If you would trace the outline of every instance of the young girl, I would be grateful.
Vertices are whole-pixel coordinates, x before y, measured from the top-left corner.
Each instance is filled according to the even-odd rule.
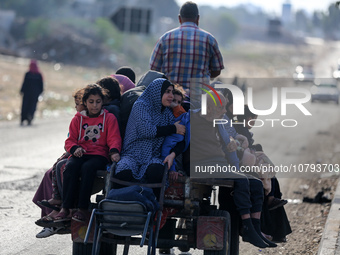
[[[48,200],[43,200],[39,202],[38,200],[38,203],[44,206],[51,208],[60,206],[62,203],[61,195],[58,186],[56,172],[56,168],[58,163],[62,161],[67,159],[70,155],[68,152],[65,152],[56,162],[53,167],[52,172],[52,196],[53,197]],[[77,112],[80,112],[86,109],[82,102],[83,92],[84,94],[84,88],[77,90],[73,95],[75,103],[75,108]]]
[[[60,191],[59,192],[57,180],[56,171],[53,171],[52,174],[52,186],[53,190],[52,197],[49,201],[48,199],[49,204],[54,205],[60,206],[62,202]],[[83,88],[76,91],[73,96],[74,98],[75,104],[75,108],[77,112],[80,112],[86,109],[82,101],[82,99],[84,92],[84,88]],[[71,155],[67,152],[65,152],[63,156],[59,159],[65,159],[67,158]],[[57,163],[60,161],[58,160],[56,163]]]
[[[37,225],[45,227],[35,236],[38,238],[43,238],[48,237],[63,230],[63,227],[46,227],[50,223],[54,221],[54,217],[58,214],[59,208],[62,203],[61,195],[57,180],[57,172],[58,174],[62,171],[57,169],[63,167],[67,160],[70,155],[67,151],[62,156],[58,158],[53,167],[46,172],[40,185],[34,196],[33,201],[36,204],[41,207],[42,211],[40,219],[35,222]],[[84,94],[84,88],[83,88],[76,91],[73,95],[75,106],[76,111],[80,112],[86,109],[82,102],[83,92]],[[51,198],[47,200],[46,198]]]
[[[85,88],[82,101],[86,108],[86,110],[77,113],[70,123],[69,132],[69,136],[65,142],[65,148],[71,155],[67,161],[63,175],[63,201],[62,208],[55,218],[55,222],[58,222],[70,220],[70,209],[74,208],[76,200],[78,209],[71,219],[82,222],[86,220],[86,213],[88,210],[93,183],[98,169],[104,169],[109,162],[109,159],[116,162],[120,161],[121,140],[117,120],[114,115],[102,109],[105,93],[104,89],[96,84],[90,84]]]

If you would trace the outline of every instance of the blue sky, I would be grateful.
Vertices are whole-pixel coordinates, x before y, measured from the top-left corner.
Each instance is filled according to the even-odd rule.
[[[200,5],[210,5],[215,7],[224,6],[230,7],[235,6],[241,4],[245,4],[250,3],[259,6],[267,12],[270,13],[281,14],[281,8],[283,3],[287,2],[287,0],[191,0]],[[319,10],[326,11],[330,4],[334,4],[337,0],[290,0],[289,2],[292,4],[293,10],[302,9],[306,10],[306,11],[311,13],[315,10]],[[175,0],[180,5],[188,0]]]

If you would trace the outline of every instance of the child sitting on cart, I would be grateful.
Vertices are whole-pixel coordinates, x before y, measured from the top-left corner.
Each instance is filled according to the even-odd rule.
[[[69,136],[65,142],[65,147],[71,155],[67,161],[63,175],[63,202],[61,210],[55,218],[54,222],[61,222],[70,220],[71,209],[75,207],[76,200],[78,209],[72,218],[74,220],[82,222],[86,221],[86,213],[88,210],[93,183],[96,176],[97,169],[104,169],[110,160],[116,162],[120,160],[121,139],[117,120],[115,116],[102,108],[106,93],[103,88],[96,84],[90,84],[85,89],[83,97],[83,103],[86,107],[86,110],[76,114],[70,123]],[[78,185],[79,177],[81,179]]]

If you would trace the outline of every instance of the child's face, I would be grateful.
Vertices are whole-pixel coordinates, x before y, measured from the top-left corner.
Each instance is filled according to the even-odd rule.
[[[90,95],[87,99],[85,103],[85,105],[88,111],[89,116],[94,116],[99,115],[100,112],[102,108],[103,102],[103,101],[100,95]]]
[[[180,95],[174,94],[174,96],[173,100],[171,104],[171,108],[173,108],[179,105],[181,105],[182,101],[182,97]]]
[[[77,112],[80,112],[86,109],[86,108],[80,100],[76,99],[75,100],[75,108]]]

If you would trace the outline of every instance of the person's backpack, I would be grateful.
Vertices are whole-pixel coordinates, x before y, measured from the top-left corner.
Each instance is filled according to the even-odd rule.
[[[165,75],[162,73],[150,70],[148,72],[144,74],[138,82],[136,87],[129,90],[123,93],[121,97],[120,109],[121,123],[121,137],[124,138],[127,122],[134,103],[144,91],[149,84],[154,80],[158,78],[163,78],[167,79]]]

